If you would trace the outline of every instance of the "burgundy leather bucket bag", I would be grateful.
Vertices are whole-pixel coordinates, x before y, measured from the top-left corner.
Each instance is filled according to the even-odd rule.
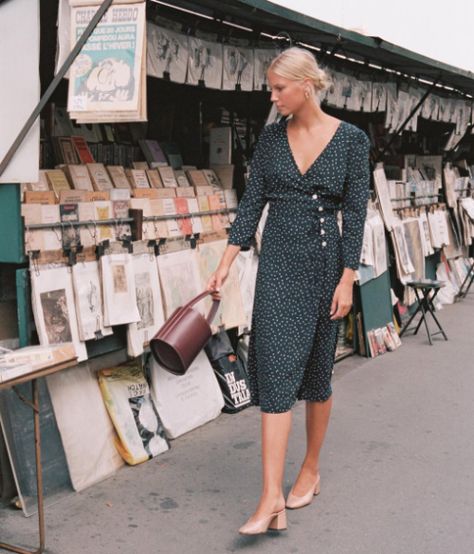
[[[218,309],[220,300],[213,299],[212,306],[206,319],[197,311],[192,308],[192,306],[209,295],[211,291],[204,291],[185,305],[176,309],[150,341],[150,349],[155,360],[163,367],[175,375],[184,375],[193,361],[212,335],[210,325]]]

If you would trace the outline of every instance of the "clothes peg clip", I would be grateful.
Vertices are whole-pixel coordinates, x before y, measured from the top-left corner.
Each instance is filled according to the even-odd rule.
[[[125,249],[127,249],[128,253],[133,253],[133,243],[130,239],[126,238],[123,238],[120,242]]]
[[[160,247],[166,243],[166,238],[159,238],[159,240],[157,244],[155,246],[155,255],[158,256],[160,255]]]
[[[150,252],[151,255],[155,256],[155,257],[159,255],[159,250],[157,242],[155,239],[149,239],[147,243],[147,247],[149,248]]]
[[[106,250],[110,247],[110,241],[111,240],[107,239],[97,245],[96,250],[96,255],[97,259],[99,259],[104,255]]]
[[[185,240],[190,242],[191,249],[195,249],[197,244],[196,239],[196,238],[193,233],[192,235],[187,235],[185,236]]]

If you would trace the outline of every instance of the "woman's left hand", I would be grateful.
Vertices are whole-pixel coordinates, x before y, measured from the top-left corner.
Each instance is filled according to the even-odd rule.
[[[330,320],[335,320],[344,318],[349,312],[352,306],[353,292],[353,282],[341,281],[338,285],[335,290],[331,307],[330,316]]]

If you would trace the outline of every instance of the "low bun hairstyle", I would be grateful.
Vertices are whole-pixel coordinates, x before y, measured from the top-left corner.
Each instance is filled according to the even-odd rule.
[[[296,81],[301,81],[308,78],[313,84],[315,92],[319,93],[325,90],[330,86],[331,82],[326,72],[320,68],[314,56],[310,51],[297,47],[292,47],[283,51],[271,61],[268,69],[285,78]]]

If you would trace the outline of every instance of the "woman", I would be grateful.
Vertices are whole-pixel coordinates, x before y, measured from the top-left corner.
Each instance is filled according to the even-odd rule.
[[[271,529],[286,529],[286,507],[295,509],[307,505],[320,490],[319,457],[332,405],[331,377],[336,347],[338,320],[347,315],[351,307],[354,274],[359,262],[369,189],[368,138],[357,127],[330,116],[321,110],[318,100],[319,93],[327,86],[327,78],[310,52],[299,48],[289,48],[273,60],[267,73],[272,92],[271,97],[281,115],[292,117],[264,127],[256,147],[247,186],[229,235],[228,245],[217,268],[208,281],[208,290],[219,291],[239,250],[250,246],[264,206],[269,201],[269,211],[262,238],[254,301],[248,363],[252,403],[260,406],[262,426],[263,491],[256,511],[239,531],[243,534],[259,534]],[[298,475],[286,502],[282,488],[286,452],[291,423],[291,409],[296,400],[306,400],[307,451]],[[342,211],[342,238],[336,219],[338,210]]]

